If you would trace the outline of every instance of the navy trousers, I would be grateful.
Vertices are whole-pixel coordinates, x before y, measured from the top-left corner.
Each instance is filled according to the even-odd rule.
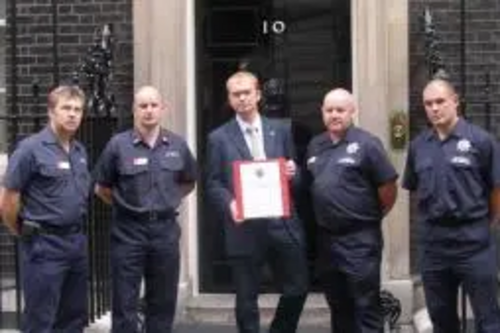
[[[422,272],[422,277],[427,306],[433,325],[434,333],[460,333],[460,327],[458,313],[458,289],[461,284],[470,301],[475,319],[476,333],[495,333],[500,332],[500,312],[497,299],[498,294],[497,267],[494,243],[487,247],[467,256],[460,256],[460,252],[454,257],[449,255],[441,257],[442,266],[434,265],[439,254],[433,254],[432,260],[434,264],[430,265],[428,258],[423,257]]]
[[[319,251],[318,256],[318,273],[331,314],[331,331],[335,333],[382,333],[384,324],[380,298],[380,286],[381,282],[380,275],[382,247],[381,231],[377,229],[365,230],[341,236],[333,235],[326,230],[320,228],[321,232],[318,236]]]
[[[87,305],[88,275],[87,245],[86,236],[82,234],[75,234],[66,236],[50,235],[37,235],[21,242],[22,260],[22,278],[25,306],[22,332],[27,333],[82,333],[88,321]]]
[[[180,227],[174,219],[169,220],[147,221],[117,221],[112,229],[111,250],[112,280],[113,287],[112,294],[112,333],[139,333],[138,310],[141,283],[143,278],[145,282],[145,328],[147,333],[171,333],[177,301],[180,259],[179,250]]]
[[[376,263],[366,263],[372,268],[364,274],[357,276],[338,270],[330,272],[325,278],[329,280],[324,283],[325,297],[330,308],[331,314],[331,331],[335,333],[383,333],[383,318],[379,296],[380,288],[380,265]]]
[[[269,333],[295,333],[308,291],[308,272],[306,256],[306,250],[293,239],[284,225],[268,223],[268,230],[263,232],[257,251],[251,255],[231,258],[233,276],[236,292],[236,305],[235,309],[238,329],[238,333],[260,333],[260,322],[258,304],[258,299],[262,269],[263,265],[267,262],[271,268],[273,276],[276,280],[281,295]]]

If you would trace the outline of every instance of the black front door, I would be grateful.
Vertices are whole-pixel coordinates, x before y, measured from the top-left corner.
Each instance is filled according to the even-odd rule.
[[[350,0],[197,0],[197,72],[198,142],[200,162],[204,163],[206,138],[209,132],[233,116],[233,111],[227,107],[225,85],[226,78],[238,69],[245,69],[256,73],[261,80],[263,93],[262,113],[269,117],[291,120],[298,152],[301,159],[309,139],[322,130],[320,107],[324,94],[333,87],[351,88],[351,61]],[[202,292],[227,292],[231,290],[230,271],[224,256],[222,224],[211,212],[200,186],[199,207],[200,282]],[[305,216],[304,221],[312,245],[314,230],[312,218]],[[272,291],[269,274],[265,274],[264,286]],[[311,250],[311,263],[314,256]]]

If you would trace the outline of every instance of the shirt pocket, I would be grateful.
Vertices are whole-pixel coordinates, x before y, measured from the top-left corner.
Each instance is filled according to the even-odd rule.
[[[338,178],[339,172],[339,166],[334,163],[333,159],[329,159],[323,156],[318,156],[313,161],[308,164],[308,169],[313,177],[314,182],[317,185],[325,184],[327,181],[330,185],[333,181],[334,183],[338,182],[339,176]]]
[[[362,175],[360,166],[357,164],[348,164],[344,165],[338,165],[339,171],[338,171],[340,183],[347,186],[352,186],[358,184],[363,175]]]
[[[450,163],[451,167],[450,168],[451,172],[447,173],[447,179],[449,187],[454,193],[464,197],[468,196],[473,195],[473,201],[481,197],[483,193],[482,186],[481,182],[478,168],[474,165],[470,164],[454,163]]]
[[[432,198],[435,190],[435,178],[434,169],[431,161],[426,160],[419,163],[417,163],[415,170],[418,176],[418,180],[417,195],[420,201],[426,201]]]
[[[165,185],[174,183],[178,181],[181,173],[184,167],[184,163],[183,159],[179,156],[171,156],[165,158],[161,160],[160,164],[162,176],[162,180]]]
[[[80,189],[85,198],[88,199],[89,195],[90,195],[92,182],[90,174],[85,168],[84,170],[79,170],[78,174],[79,184]]]
[[[65,195],[67,191],[66,190],[68,187],[71,175],[71,169],[63,169],[53,165],[42,165],[40,168],[40,180],[39,185],[41,190],[43,194],[47,195],[47,197],[60,197]]]
[[[122,165],[119,169],[120,178],[118,182],[118,186],[120,189],[120,194],[133,202],[138,202],[140,198],[145,196],[149,191],[151,182],[149,178],[148,165]]]

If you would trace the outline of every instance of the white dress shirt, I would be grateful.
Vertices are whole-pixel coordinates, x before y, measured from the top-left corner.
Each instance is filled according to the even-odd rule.
[[[245,121],[238,115],[236,115],[236,120],[238,123],[245,139],[246,144],[254,158],[258,160],[264,159],[266,158],[265,154],[264,141],[262,126],[262,121],[261,117],[258,113],[253,122],[249,123]]]

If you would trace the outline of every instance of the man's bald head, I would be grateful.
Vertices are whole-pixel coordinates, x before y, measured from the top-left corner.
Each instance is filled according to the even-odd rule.
[[[449,81],[442,79],[434,79],[430,81],[429,81],[424,88],[423,92],[426,93],[426,91],[438,89],[444,91],[451,96],[456,95],[457,95],[456,90],[452,83]]]
[[[146,85],[137,89],[137,90],[134,96],[134,103],[137,103],[138,100],[146,98],[150,98],[152,97],[159,100],[161,103],[162,101],[161,95],[159,91],[156,87],[148,85]]]
[[[160,126],[161,119],[164,111],[164,104],[160,93],[158,89],[152,86],[147,85],[139,88],[134,95],[134,122],[136,127],[145,130],[151,130]]]
[[[452,84],[446,80],[438,79],[430,80],[423,90],[422,98],[428,119],[432,126],[444,133],[448,133],[454,127],[458,120],[458,97]]]
[[[342,137],[350,126],[351,126],[356,109],[356,104],[353,95],[345,89],[341,88],[336,88],[327,93],[324,98],[322,108],[322,115],[325,126],[335,140]]]
[[[348,90],[341,88],[335,88],[326,94],[323,101],[323,106],[330,103],[334,103],[336,104],[340,103],[350,108],[354,111],[356,107],[356,105],[355,100],[353,96]]]

